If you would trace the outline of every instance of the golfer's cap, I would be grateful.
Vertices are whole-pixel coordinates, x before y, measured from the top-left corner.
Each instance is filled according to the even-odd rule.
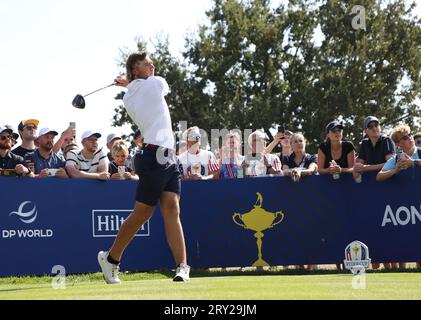
[[[257,131],[252,132],[248,138],[248,144],[251,146],[253,138],[254,136],[256,139],[260,139],[269,140],[266,134],[263,132],[259,130],[255,130]]]
[[[335,120],[335,121],[330,122],[326,127],[326,133],[329,133],[329,131],[332,131],[336,129],[337,128],[344,129],[344,127],[340,122]]]
[[[137,129],[134,133],[133,139],[135,140],[139,138],[141,136],[141,132],[140,129]]]
[[[108,135],[107,138],[107,144],[111,142],[112,140],[116,139],[120,139],[122,138],[118,135],[114,133],[112,133]]]
[[[29,119],[27,120],[23,120],[19,123],[18,127],[18,131],[22,131],[25,126],[29,125],[33,125],[37,127],[38,127],[39,123],[39,120],[33,119]]]
[[[38,139],[42,136],[50,133],[54,135],[55,136],[59,135],[58,134],[58,132],[49,128],[43,128],[40,130],[39,131],[38,135],[36,139]]]
[[[10,132],[8,133],[13,134],[13,129],[12,129],[7,126],[0,126],[0,134],[4,132]]]
[[[81,137],[81,141],[83,141],[83,140],[92,136],[96,136],[99,139],[101,136],[101,134],[93,131],[87,131],[83,132],[83,133]]]
[[[369,116],[364,120],[363,125],[364,129],[368,129],[367,128],[370,123],[371,122],[375,122],[380,123],[378,119],[379,118],[377,118],[373,116]]]

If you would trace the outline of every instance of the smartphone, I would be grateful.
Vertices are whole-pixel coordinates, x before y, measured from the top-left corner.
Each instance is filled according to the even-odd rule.
[[[58,170],[59,169],[48,169],[48,176],[51,177],[55,176]]]
[[[76,129],[76,123],[74,122],[70,122],[69,125],[70,128],[75,129]]]
[[[283,126],[278,126],[278,133],[285,133],[285,127]]]

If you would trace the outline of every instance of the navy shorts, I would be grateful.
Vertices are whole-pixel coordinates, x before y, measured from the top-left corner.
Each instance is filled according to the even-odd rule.
[[[136,196],[136,201],[143,203],[150,206],[156,206],[163,192],[171,192],[180,195],[181,191],[181,177],[176,159],[175,152],[170,150],[165,150],[165,156],[168,161],[164,164],[160,164],[157,160],[157,149],[151,148],[143,148],[136,156],[134,162],[136,171],[139,176],[139,181]]]

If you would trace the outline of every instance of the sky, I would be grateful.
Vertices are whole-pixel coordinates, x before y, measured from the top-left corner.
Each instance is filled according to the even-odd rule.
[[[93,130],[103,134],[102,145],[106,135],[112,132],[126,135],[131,133],[130,127],[117,128],[111,127],[111,122],[117,102],[114,98],[121,88],[112,87],[86,98],[86,108],[82,110],[74,108],[71,103],[76,94],[85,94],[110,84],[120,71],[116,62],[119,57],[119,49],[126,47],[136,50],[136,37],[142,35],[146,41],[161,32],[169,35],[171,51],[176,55],[183,49],[187,32],[195,32],[199,24],[206,23],[205,11],[211,8],[212,2],[208,0],[156,0],[152,1],[136,0],[62,0],[58,1],[46,0],[1,0],[0,5],[0,36],[1,42],[0,65],[1,111],[6,110],[0,120],[0,125],[11,124],[17,129],[18,123],[24,119],[34,118],[40,120],[39,127],[48,127],[62,133],[68,126],[69,122],[75,122],[79,138],[84,130]]]
[[[138,0],[62,0],[58,1],[46,0],[0,0],[0,38],[1,42],[0,65],[0,86],[2,94],[0,108],[3,116],[0,120],[0,125],[10,124],[17,128],[18,123],[24,119],[35,118],[41,121],[39,127],[48,127],[62,133],[68,126],[69,122],[76,122],[79,138],[84,130],[92,130],[102,133],[104,137],[112,132],[127,135],[131,133],[129,126],[117,128],[111,127],[111,122],[117,102],[114,98],[121,88],[112,87],[86,98],[86,109],[80,110],[72,107],[71,102],[76,94],[86,94],[111,83],[121,70],[118,69],[119,49],[126,47],[132,50],[136,49],[135,37],[142,36],[144,40],[154,39],[158,33],[168,34],[171,52],[177,56],[183,50],[187,33],[196,32],[199,24],[207,23],[205,12],[212,7],[212,0],[156,0],[152,1]],[[417,14],[421,17],[421,4],[418,0]]]

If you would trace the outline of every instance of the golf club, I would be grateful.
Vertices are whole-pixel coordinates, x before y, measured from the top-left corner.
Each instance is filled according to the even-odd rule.
[[[84,98],[92,94],[107,88],[115,85],[116,83],[117,82],[113,82],[113,83],[102,88],[98,89],[83,96],[79,94],[75,96],[75,97],[72,102],[72,104],[75,108],[84,109],[85,107],[85,100]]]

